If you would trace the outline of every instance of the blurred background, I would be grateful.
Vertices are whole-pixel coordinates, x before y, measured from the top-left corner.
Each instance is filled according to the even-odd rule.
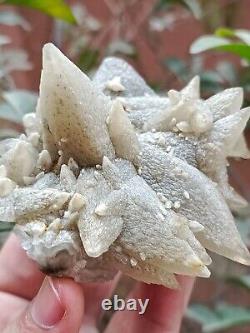
[[[170,89],[180,89],[195,75],[200,75],[202,97],[206,98],[227,87],[243,86],[245,95],[244,106],[250,105],[250,0],[244,0],[76,0],[72,1],[56,0],[0,0],[0,139],[19,135],[22,130],[21,120],[24,113],[35,111],[41,68],[41,56],[44,43],[52,41],[84,71],[91,75],[106,55],[120,56],[132,64],[153,88],[164,95]],[[190,305],[182,326],[182,333],[216,332],[237,333],[250,333],[250,270],[226,259],[212,255],[213,259],[212,275],[211,279],[197,279]],[[229,169],[230,179],[234,187],[250,202],[250,160],[231,160]],[[250,249],[250,207],[235,216],[237,226]],[[128,279],[124,279],[117,290],[121,295],[125,294],[133,282]],[[3,241],[9,231],[4,225],[0,224],[0,236]],[[250,146],[250,129],[246,128],[245,133]]]

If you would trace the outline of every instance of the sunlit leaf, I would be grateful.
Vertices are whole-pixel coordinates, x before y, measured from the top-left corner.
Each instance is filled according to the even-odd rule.
[[[24,29],[26,30],[30,30],[31,27],[28,21],[26,21],[23,17],[12,11],[8,11],[6,10],[0,12],[0,24],[2,24],[10,26],[20,26]],[[0,2],[1,4],[1,0]]]
[[[239,56],[244,59],[250,61],[250,45],[248,45],[240,43],[231,43],[230,40],[220,37],[209,35],[205,36],[203,36],[199,38],[191,44],[190,51],[193,55],[194,54],[202,52],[213,49],[218,49],[216,50],[232,53]]]
[[[247,44],[250,45],[250,30],[238,29],[239,30],[235,30],[235,33],[237,36],[239,38]]]
[[[228,37],[230,38],[235,37],[235,31],[233,29],[225,27],[221,27],[217,29],[216,29],[214,34],[219,37],[223,37],[228,38]]]
[[[43,12],[55,18],[61,19],[69,23],[76,23],[75,17],[74,16],[69,6],[66,4],[64,0],[10,0],[2,0],[1,2],[5,4],[17,5],[29,7]]]
[[[219,28],[215,31],[215,35],[217,36],[224,37],[235,38],[239,39],[245,43],[246,44],[250,45],[250,30],[240,29],[221,28],[220,28]]]
[[[199,1],[197,0],[183,0],[184,3],[187,7],[192,12],[195,17],[195,18],[200,19],[202,16],[202,9]]]
[[[202,52],[219,47],[219,46],[230,45],[230,40],[221,37],[210,35],[205,35],[200,37],[193,42],[190,47],[190,53],[192,54],[196,54]]]
[[[214,310],[213,310],[205,306],[200,304],[192,305],[188,308],[187,313],[187,317],[188,317],[197,321],[202,325],[202,333],[210,333],[217,332],[238,326],[246,325],[250,323],[250,309],[245,308],[226,304],[217,304]]]

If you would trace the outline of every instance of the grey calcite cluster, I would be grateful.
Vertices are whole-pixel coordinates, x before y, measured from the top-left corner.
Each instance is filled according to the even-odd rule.
[[[169,90],[167,97],[158,96],[125,61],[115,58],[105,58],[92,81],[83,73],[52,44],[46,44],[44,48],[39,102],[35,113],[25,115],[23,120],[25,131],[19,138],[8,139],[0,142],[0,221],[16,222],[15,230],[20,235],[23,247],[29,256],[35,260],[43,271],[49,274],[72,277],[77,281],[103,281],[112,279],[118,270],[140,281],[159,284],[175,289],[178,285],[174,274],[209,277],[210,273],[207,267],[211,261],[206,249],[246,265],[250,265],[250,256],[237,231],[231,211],[236,210],[247,203],[229,186],[227,174],[228,157],[249,158],[250,154],[242,133],[250,114],[250,108],[241,109],[243,97],[241,88],[227,89],[206,100],[200,98],[199,77],[195,77],[182,91]]]

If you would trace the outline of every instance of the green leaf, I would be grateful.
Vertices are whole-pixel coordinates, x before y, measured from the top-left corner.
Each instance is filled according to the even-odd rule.
[[[248,289],[246,290],[250,291],[250,275],[244,275],[240,276],[232,276],[227,278],[226,281],[227,281],[243,288]]]
[[[184,81],[186,82],[188,79],[188,67],[186,63],[181,59],[174,57],[170,57],[166,59],[163,62],[166,67],[179,78]]]
[[[250,61],[250,46],[245,44],[239,43],[231,43],[230,40],[224,38],[211,35],[207,35],[199,38],[191,44],[190,51],[193,55],[194,54],[202,52],[213,49],[218,49],[216,50],[232,53],[239,56],[244,59]]]
[[[80,55],[78,62],[78,66],[84,71],[88,72],[96,67],[98,62],[99,56],[99,51],[97,50],[86,48]]]
[[[219,28],[215,31],[215,35],[221,37],[237,38],[238,39],[244,42],[245,44],[250,45],[250,30],[241,29],[237,29],[223,28]]]
[[[20,26],[24,29],[26,30],[30,30],[31,28],[30,24],[21,16],[14,12],[5,10],[0,12],[0,24],[2,24],[10,26]],[[1,0],[0,2],[1,4]]]
[[[75,24],[76,20],[70,8],[65,2],[64,0],[11,0],[2,0],[1,2],[5,4],[16,5],[24,6],[41,11],[55,18],[63,20],[69,23]]]
[[[200,19],[202,16],[202,9],[200,4],[198,0],[160,0],[156,5],[156,9],[161,10],[169,9],[172,5],[181,5],[190,10],[195,17],[195,18]]]
[[[238,29],[239,30],[235,30],[235,32],[236,36],[248,45],[250,45],[250,30]]]
[[[207,307],[201,304],[193,304],[189,306],[186,312],[186,316],[189,318],[194,320],[204,325],[208,324],[217,320],[217,316],[214,311]]]
[[[205,333],[210,333],[217,332],[231,328],[236,326],[240,326],[245,325],[250,323],[250,309],[245,308],[236,306],[234,306],[223,303],[223,304],[217,304],[214,310],[200,304],[192,305],[188,308],[187,313],[187,317],[188,317],[197,321],[202,325],[202,331]]]
[[[247,45],[238,43],[236,44],[225,45],[218,48],[219,50],[224,51],[235,54],[236,55],[240,56],[240,57],[249,61],[250,61],[250,45]]]
[[[199,1],[197,0],[183,0],[183,2],[186,6],[193,14],[196,19],[200,19],[202,16],[202,9]]]
[[[235,31],[232,29],[225,27],[221,27],[217,29],[216,29],[214,34],[219,37],[223,37],[228,38],[228,37],[230,38],[235,37]]]
[[[12,231],[13,227],[14,229],[15,223],[3,222],[1,222],[0,220],[0,233],[4,232],[8,232]]]

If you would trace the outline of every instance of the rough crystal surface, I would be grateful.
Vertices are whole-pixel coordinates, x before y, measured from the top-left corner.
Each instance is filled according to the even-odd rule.
[[[206,100],[201,99],[199,89],[199,78],[195,77],[189,84],[180,91],[170,90],[167,96],[158,96],[134,70],[131,66],[121,59],[109,58],[104,60],[92,81],[83,73],[52,44],[46,44],[43,51],[43,68],[41,77],[40,96],[36,112],[25,116],[23,120],[25,131],[18,139],[3,140],[0,145],[0,219],[7,222],[16,222],[15,230],[20,235],[23,247],[29,256],[35,260],[43,271],[51,275],[72,277],[77,281],[105,281],[113,278],[118,271],[144,282],[161,284],[171,288],[179,287],[174,274],[209,277],[210,273],[207,267],[211,262],[207,249],[246,265],[250,265],[250,256],[236,228],[230,208],[235,210],[247,203],[228,185],[227,166],[227,157],[249,158],[250,154],[242,133],[250,114],[250,108],[241,109],[243,97],[242,88],[230,88]]]

